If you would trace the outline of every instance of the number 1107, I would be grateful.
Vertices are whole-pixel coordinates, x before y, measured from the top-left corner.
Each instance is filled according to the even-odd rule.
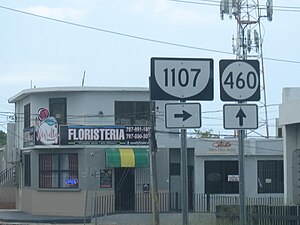
[[[177,71],[175,68],[173,68],[169,70],[169,68],[165,68],[164,70],[165,80],[165,85],[166,87],[170,86],[175,87],[179,85],[179,86],[183,87],[190,86],[191,82],[192,83],[192,87],[196,87],[197,81],[198,78],[201,71],[201,69],[197,69],[191,68],[189,73],[189,71],[185,68],[182,68]]]

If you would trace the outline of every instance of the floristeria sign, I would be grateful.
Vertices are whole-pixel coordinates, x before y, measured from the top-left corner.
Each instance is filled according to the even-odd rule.
[[[72,125],[68,126],[60,126],[60,145],[148,145],[149,135],[149,127],[145,126],[77,126]]]

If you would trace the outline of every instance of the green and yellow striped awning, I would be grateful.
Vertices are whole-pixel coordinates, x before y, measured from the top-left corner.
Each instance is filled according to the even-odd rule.
[[[122,148],[118,149],[107,149],[106,152],[106,166],[107,168],[114,167],[149,167],[149,155],[147,149],[135,148]]]

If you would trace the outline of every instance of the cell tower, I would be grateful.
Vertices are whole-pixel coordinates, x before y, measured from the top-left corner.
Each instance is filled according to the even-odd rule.
[[[263,48],[262,50],[263,39],[261,29],[261,18],[267,18],[268,21],[272,21],[273,15],[273,0],[266,0],[266,6],[259,5],[259,0],[221,0],[220,5],[220,15],[222,20],[224,19],[224,15],[228,15],[230,18],[234,17],[237,22],[237,33],[236,37],[233,36],[232,40],[232,44],[233,52],[236,56],[236,59],[255,59],[259,60],[260,64],[261,92],[262,99],[260,103],[263,105],[261,107],[264,111],[264,118],[260,118],[259,128],[265,126],[266,132],[265,137],[269,138],[269,129],[268,118],[267,105],[265,85],[264,66],[263,57]]]

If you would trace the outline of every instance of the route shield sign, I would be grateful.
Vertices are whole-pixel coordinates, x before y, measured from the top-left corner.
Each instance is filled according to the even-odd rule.
[[[150,86],[151,96],[151,100],[213,100],[213,59],[184,58],[157,58],[153,57],[155,58],[151,58],[151,82]]]
[[[220,78],[220,95],[222,101],[260,101],[260,79],[259,60],[220,60],[219,64]]]

